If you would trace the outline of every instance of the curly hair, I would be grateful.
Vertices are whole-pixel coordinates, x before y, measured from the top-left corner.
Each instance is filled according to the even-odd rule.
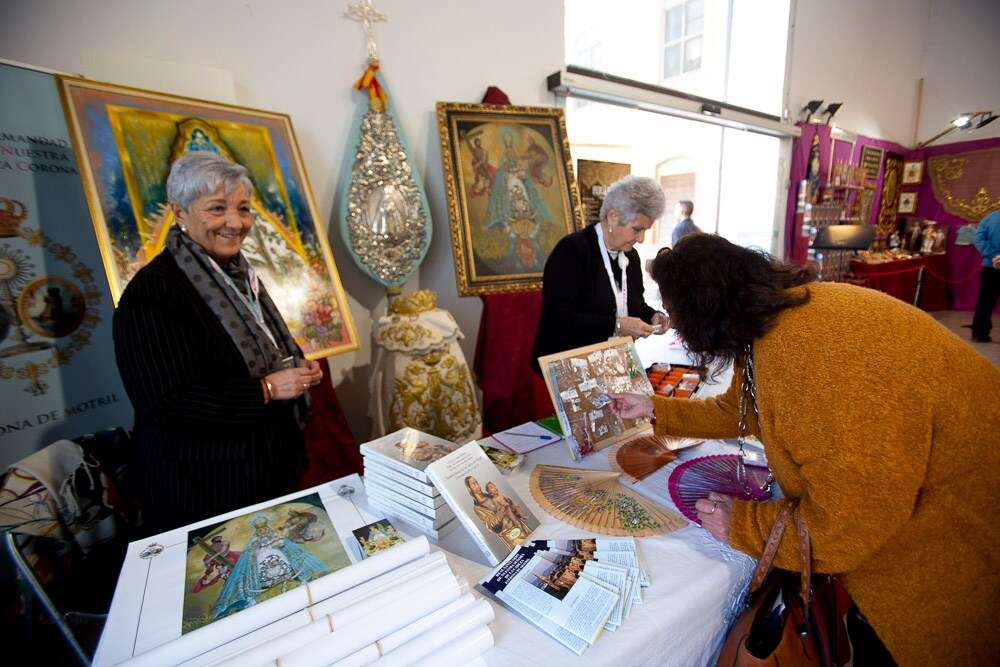
[[[804,285],[815,280],[816,269],[782,262],[762,250],[744,248],[714,234],[694,233],[683,237],[672,250],[666,250],[655,258],[650,272],[659,287],[664,304],[669,309],[671,325],[681,336],[697,364],[706,366],[715,377],[731,362],[742,363],[747,345],[770,330],[776,317],[782,310],[804,304],[810,298],[808,288],[803,295],[783,292],[788,288]]]

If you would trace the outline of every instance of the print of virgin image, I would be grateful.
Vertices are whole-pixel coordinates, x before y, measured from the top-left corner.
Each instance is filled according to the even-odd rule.
[[[197,530],[189,533],[182,628],[185,633],[248,608],[347,566],[350,560],[317,493],[283,503]]]

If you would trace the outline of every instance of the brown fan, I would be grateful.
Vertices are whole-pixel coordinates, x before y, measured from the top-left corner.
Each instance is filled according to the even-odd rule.
[[[663,508],[619,482],[620,472],[579,469],[559,466],[537,465],[531,474],[530,483],[532,494],[542,508],[557,518],[585,530],[608,535],[637,537],[664,534],[688,525],[681,516]]]
[[[609,464],[613,469],[622,473],[625,480],[631,483],[644,479],[677,458],[676,450],[704,443],[701,439],[648,435],[635,436],[616,445],[608,453]]]

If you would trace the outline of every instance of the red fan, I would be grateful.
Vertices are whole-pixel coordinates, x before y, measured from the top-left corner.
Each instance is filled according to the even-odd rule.
[[[700,525],[694,503],[699,499],[707,498],[710,491],[725,494],[740,500],[751,500],[764,501],[772,497],[769,489],[771,478],[770,470],[765,466],[745,464],[745,486],[738,478],[737,473],[740,463],[741,455],[728,454],[701,457],[684,462],[675,468],[668,479],[668,486],[671,499],[684,516]]]

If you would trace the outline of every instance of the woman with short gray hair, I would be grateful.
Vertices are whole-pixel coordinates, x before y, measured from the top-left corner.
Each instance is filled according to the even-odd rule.
[[[665,197],[659,184],[652,178],[629,175],[612,184],[605,195],[598,222],[582,230],[570,234],[558,242],[549,256],[544,269],[541,313],[533,351],[533,364],[538,372],[538,357],[597,343],[615,336],[645,337],[665,332],[668,327],[668,316],[651,308],[644,300],[641,262],[635,247],[665,210]]]
[[[113,327],[117,365],[135,412],[133,468],[145,530],[151,535],[289,493],[297,488],[306,461],[302,431],[308,412],[308,390],[323,378],[319,363],[305,359],[270,297],[239,249],[253,225],[253,184],[246,169],[206,150],[186,153],[172,164],[166,186],[170,209],[174,218],[162,251],[131,279],[114,314]]]

